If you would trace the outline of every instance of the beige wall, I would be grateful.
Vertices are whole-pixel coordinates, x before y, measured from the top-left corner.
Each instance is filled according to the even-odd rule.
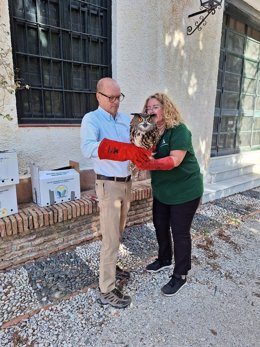
[[[200,31],[196,31],[190,36],[186,35],[187,25],[193,25],[197,17],[188,18],[188,15],[199,10],[199,1],[189,0],[176,1],[172,0],[112,0],[113,8],[112,24],[112,61],[113,75],[119,82],[126,97],[121,106],[121,110],[127,113],[141,111],[144,100],[148,95],[157,91],[166,92],[173,99],[185,118],[188,125],[192,131],[195,150],[203,170],[206,170],[210,155],[216,88],[218,62],[223,9],[217,10],[215,15],[210,15],[207,20],[207,25]],[[79,148],[79,127],[18,127],[15,106],[15,95],[9,95],[8,105],[14,118],[12,122],[0,119],[0,149],[14,148],[18,152],[20,172],[25,175],[29,173],[29,165],[33,162],[47,169],[67,165],[69,159],[80,161],[81,168],[90,167],[88,162],[81,156]],[[0,2],[1,21],[8,19],[7,2]],[[10,36],[7,36],[7,47],[10,47]]]
[[[117,18],[117,22],[113,29],[113,50],[114,54],[113,65],[114,74],[122,86],[122,90],[127,94],[121,109],[129,113],[140,111],[144,101],[148,95],[157,91],[166,92],[176,103],[192,131],[195,150],[203,169],[207,167],[210,153],[216,90],[223,8],[216,11],[216,15],[210,15],[207,20],[207,25],[200,31],[196,31],[190,36],[186,35],[187,25],[193,25],[197,17],[188,18],[189,14],[199,11],[199,1],[188,0],[178,1],[164,0],[163,2],[155,0],[123,0],[114,2],[114,13]]]
[[[18,127],[17,120],[15,94],[7,91],[0,87],[0,112],[6,114],[10,113],[13,119],[12,121],[7,120],[0,117],[0,150],[15,149],[18,154],[20,176],[26,176],[30,175],[29,167],[31,163],[35,163],[43,168],[49,169],[61,167],[67,165],[70,159],[78,161],[82,159],[80,155],[79,142],[79,127],[74,128],[68,127],[25,127]],[[0,42],[1,46],[5,52],[10,52],[4,62],[8,68],[8,73],[12,77],[12,62],[10,28],[8,8],[8,1],[0,1],[0,15],[1,35]],[[12,78],[7,82],[11,85],[13,84]]]
[[[12,114],[13,117],[16,118],[16,104],[14,94],[13,96],[14,90],[13,72],[12,61],[12,54],[10,36],[10,26],[9,19],[8,8],[6,3],[2,1],[0,4],[0,33],[1,31],[0,40],[1,57],[0,68],[0,113],[3,115]],[[3,137],[4,127],[6,125],[8,130],[10,123],[6,124],[6,122],[2,121],[2,117],[0,117],[0,139]],[[16,123],[15,120],[11,126],[12,126]]]
[[[244,0],[245,4],[246,3],[258,11],[260,11],[260,1],[258,0]]]

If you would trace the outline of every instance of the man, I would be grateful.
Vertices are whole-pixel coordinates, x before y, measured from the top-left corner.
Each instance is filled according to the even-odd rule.
[[[100,230],[102,237],[102,242],[100,258],[99,281],[100,296],[99,301],[103,304],[109,304],[114,307],[119,308],[124,308],[131,304],[131,297],[122,293],[116,286],[116,277],[130,277],[129,272],[121,270],[116,264],[119,246],[121,237],[125,227],[127,215],[130,206],[131,188],[131,178],[129,170],[129,159],[136,164],[145,163],[148,159],[149,154],[146,150],[137,147],[130,143],[129,135],[130,119],[127,115],[118,112],[119,106],[124,97],[117,82],[111,78],[106,77],[98,81],[97,85],[96,96],[99,106],[96,110],[88,113],[83,117],[81,128],[81,151],[86,158],[92,158],[96,175],[96,192],[99,200],[100,214]]]

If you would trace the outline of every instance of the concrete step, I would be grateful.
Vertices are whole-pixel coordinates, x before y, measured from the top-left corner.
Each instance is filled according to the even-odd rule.
[[[210,182],[213,183],[222,181],[230,179],[236,177],[246,175],[253,173],[254,168],[254,164],[237,164],[237,165],[215,168],[215,170],[211,170],[210,173]]]
[[[252,173],[243,175],[224,180],[219,182],[211,183],[205,183],[204,188],[204,193],[202,199],[202,203],[205,203],[211,201],[244,191],[260,186],[260,174],[256,173]]]

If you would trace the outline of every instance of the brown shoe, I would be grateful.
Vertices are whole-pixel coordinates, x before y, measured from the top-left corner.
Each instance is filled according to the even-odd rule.
[[[106,305],[108,304],[113,307],[121,309],[121,308],[125,308],[131,304],[131,297],[127,295],[124,295],[118,288],[114,288],[113,290],[107,293],[100,293],[99,300],[99,301],[102,305]]]
[[[117,265],[116,268],[116,279],[121,280],[126,279],[126,280],[130,279],[130,272],[128,271],[126,271],[121,268]]]

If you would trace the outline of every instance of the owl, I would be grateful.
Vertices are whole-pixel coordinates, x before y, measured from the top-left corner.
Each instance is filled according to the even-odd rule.
[[[159,131],[156,122],[156,114],[136,113],[131,113],[133,117],[130,124],[130,139],[131,143],[132,143],[138,147],[144,148],[148,150],[154,151],[155,148],[160,138]],[[132,162],[130,165],[130,170],[132,171],[132,175],[138,177],[138,171]]]
[[[158,128],[156,122],[156,114],[136,113],[131,113],[133,117],[130,124],[130,141],[138,147],[142,147],[148,150],[154,149],[158,142],[160,137]]]

